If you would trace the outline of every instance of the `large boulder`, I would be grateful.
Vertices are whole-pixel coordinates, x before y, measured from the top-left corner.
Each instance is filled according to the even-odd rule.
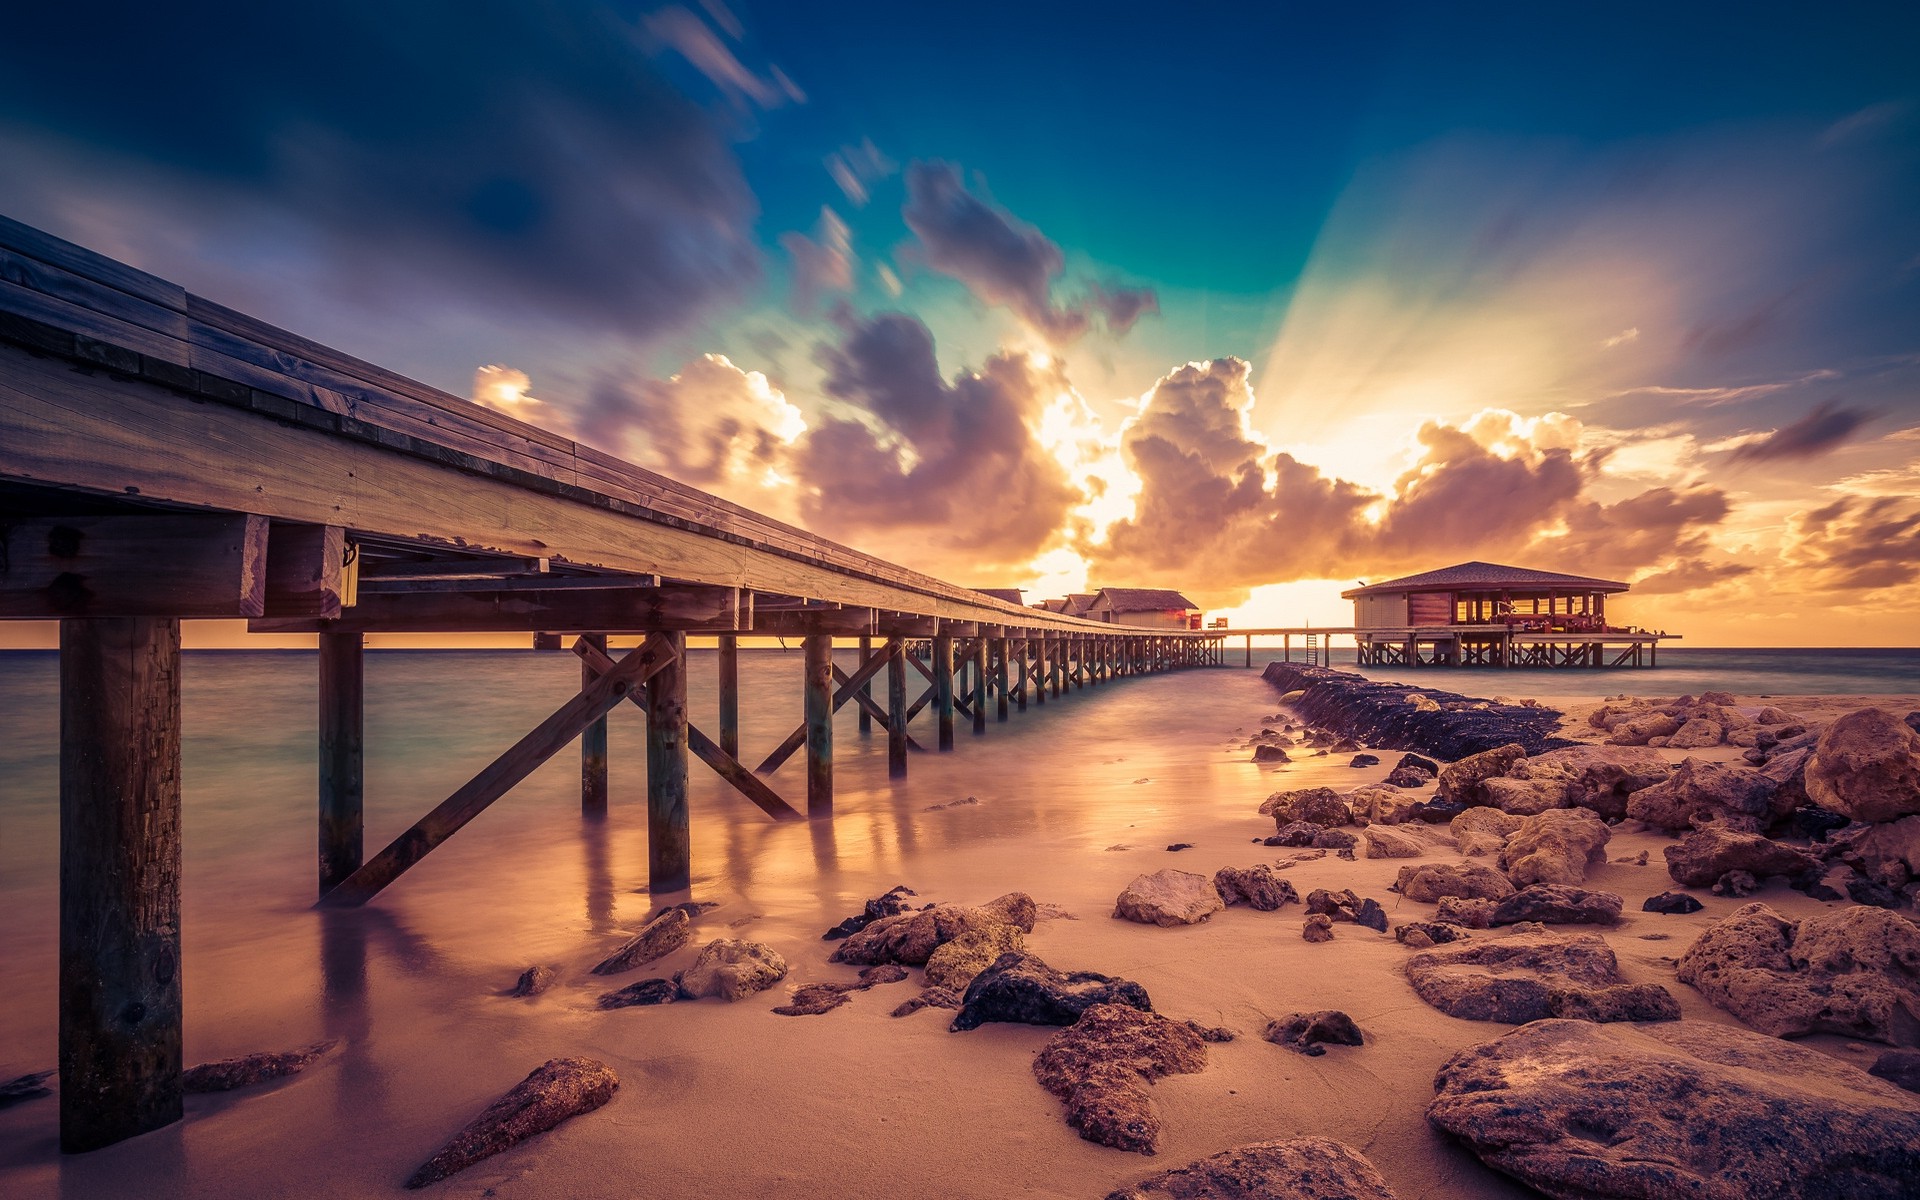
[[[1200,923],[1226,906],[1212,882],[1206,876],[1170,868],[1136,876],[1116,898],[1114,917],[1141,923],[1167,927]]]
[[[1274,816],[1277,827],[1300,821],[1328,827],[1334,827],[1350,823],[1352,819],[1351,809],[1345,800],[1333,788],[1319,787],[1315,788],[1276,792],[1263,803],[1260,810],[1262,814]]]
[[[1511,743],[1465,757],[1441,769],[1435,796],[1440,800],[1472,804],[1487,803],[1480,785],[1486,780],[1507,775],[1515,764],[1527,756],[1525,747],[1518,743]]]
[[[1054,1037],[1033,1061],[1034,1074],[1044,1088],[1067,1103],[1067,1120],[1086,1140],[1114,1148],[1150,1154],[1156,1151],[1161,1125],[1148,1086],[1153,1079],[1170,1074],[1199,1072],[1208,1064],[1205,1043],[1194,1029],[1183,1023],[1123,1005],[1103,1004],[1090,1007],[1072,1026]]]
[[[1846,853],[1857,856],[1869,875],[1876,879],[1920,876],[1920,814],[1889,822],[1852,825],[1830,839]]]
[[[951,1029],[962,1032],[992,1021],[1046,1025],[1071,1025],[1095,1004],[1119,1004],[1151,1012],[1153,1007],[1144,987],[1132,981],[1091,972],[1059,972],[1031,953],[1015,952],[1004,955],[971,981]]]
[[[937,947],[964,934],[994,924],[1012,924],[1025,933],[1032,932],[1038,910],[1028,894],[1009,893],[981,906],[945,904],[877,919],[846,939],[833,953],[829,961],[859,965],[892,964],[923,966]]]
[[[1687,719],[1679,728],[1669,735],[1667,745],[1671,748],[1688,749],[1716,747],[1724,740],[1727,730],[1723,724],[1703,716],[1695,716]]]
[[[1525,819],[1493,807],[1477,806],[1466,810],[1449,823],[1449,830],[1461,854],[1470,857],[1489,855],[1497,856],[1509,837],[1523,825]]]
[[[1852,712],[1832,722],[1820,735],[1805,771],[1805,790],[1815,804],[1858,821],[1882,822],[1920,813],[1920,734],[1900,717],[1883,709],[1869,708]]]
[[[1619,921],[1624,902],[1620,895],[1557,884],[1532,884],[1501,901],[1495,908],[1491,921],[1492,925],[1501,926],[1530,921],[1546,924],[1586,924],[1613,925]]]
[[[1677,1020],[1680,1010],[1672,995],[1658,985],[1630,984],[1621,976],[1614,953],[1601,938],[1591,935],[1566,935],[1542,932],[1456,942],[1416,953],[1405,964],[1405,974],[1419,997],[1435,1008],[1458,1018],[1518,1024],[1555,1016],[1597,1021]]]
[[[1680,717],[1657,711],[1650,711],[1644,714],[1628,717],[1613,724],[1608,739],[1609,744],[1631,746],[1644,746],[1654,737],[1669,737],[1680,729],[1683,723]]]
[[[1425,864],[1404,866],[1400,869],[1394,886],[1406,899],[1431,903],[1446,897],[1500,900],[1512,895],[1516,889],[1508,877],[1488,866],[1463,862],[1456,864]]]
[[[1535,883],[1582,884],[1589,866],[1603,863],[1611,831],[1595,814],[1583,809],[1559,809],[1532,816],[1509,838],[1499,853],[1500,864],[1514,884],[1521,886]]]
[[[731,939],[717,939],[704,946],[693,964],[679,975],[681,993],[692,998],[715,996],[730,1002],[767,989],[786,976],[788,965],[780,954],[763,943]]]
[[[1920,927],[1884,909],[1857,906],[1815,915],[1795,924],[1763,903],[1748,904],[1702,934],[1678,961],[1678,978],[1696,988],[1708,1000],[1764,1034],[1787,1037],[1823,1031],[1899,1045],[1920,1045]]]
[[[1667,781],[1634,792],[1626,803],[1626,815],[1671,833],[1715,823],[1755,833],[1785,816],[1791,807],[1775,813],[1770,804],[1779,784],[1759,771],[1750,768],[1687,757]]]
[[[549,1060],[502,1096],[470,1122],[405,1182],[408,1189],[425,1187],[577,1115],[597,1109],[609,1101],[619,1084],[614,1071],[603,1063],[582,1057]]]
[[[1675,845],[1664,848],[1670,876],[1683,886],[1701,887],[1714,885],[1730,872],[1743,871],[1758,879],[1779,875],[1795,879],[1810,878],[1820,870],[1820,860],[1810,852],[1751,833],[1736,831],[1716,825],[1686,833]]]
[[[1478,790],[1485,804],[1506,813],[1521,816],[1529,816],[1568,805],[1566,784],[1556,780],[1507,777],[1496,777],[1481,781]]]
[[[1920,1172],[1920,1107],[1911,1096],[1829,1055],[1715,1023],[1687,1021],[1637,1027],[1557,1020],[1533,1024],[1457,1054],[1440,1069],[1427,1118],[1489,1165],[1552,1197],[1644,1199],[1686,1196],[1703,1200],[1805,1200],[1809,1198],[1912,1198]]]
[[[1214,876],[1214,887],[1227,906],[1243,903],[1257,911],[1275,911],[1287,903],[1297,903],[1300,899],[1291,882],[1283,878],[1267,863],[1247,868],[1222,867]]]
[[[1369,824],[1397,825],[1406,821],[1415,800],[1395,787],[1379,785],[1366,785],[1348,792],[1344,798],[1356,823]]]
[[[1409,858],[1420,857],[1432,847],[1425,840],[1411,833],[1389,827],[1373,826],[1363,831],[1361,837],[1365,843],[1365,857],[1370,859],[1379,858]]]
[[[1514,777],[1539,781],[1557,781],[1564,785],[1566,806],[1591,809],[1609,821],[1625,816],[1628,796],[1670,778],[1675,767],[1656,750],[1641,747],[1600,745],[1570,747],[1551,751],[1522,760],[1512,769]]]
[[[925,986],[963,992],[972,980],[1006,953],[1025,950],[1024,934],[1017,926],[1003,923],[990,923],[968,931],[936,948],[925,964]]]
[[[1302,1137],[1240,1146],[1111,1192],[1104,1200],[1394,1200],[1394,1193],[1370,1162],[1347,1144],[1325,1137]]]

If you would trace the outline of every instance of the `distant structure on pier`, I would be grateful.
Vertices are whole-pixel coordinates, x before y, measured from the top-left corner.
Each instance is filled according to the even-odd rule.
[[[1025,606],[1023,589],[1017,588],[975,588],[973,590],[983,595],[1018,606]]]
[[[1169,589],[1103,588],[1094,593],[1078,593],[1037,602],[1030,607],[1050,613],[1136,627],[1190,630],[1200,628],[1201,609],[1179,592]]]
[[[1606,597],[1630,590],[1624,582],[1476,561],[1345,590],[1341,597],[1353,600],[1356,648],[1361,665],[1438,665],[1587,667],[1655,665],[1659,639],[1673,635],[1608,625],[1605,613]]]

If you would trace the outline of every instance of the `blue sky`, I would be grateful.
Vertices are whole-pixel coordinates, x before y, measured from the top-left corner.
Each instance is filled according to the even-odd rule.
[[[1481,557],[1613,575],[1656,604],[1684,603],[1719,643],[1789,641],[1807,614],[1846,612],[1859,640],[1911,643],[1920,599],[1920,13],[1911,6],[1446,6],[966,4],[462,4],[437,2],[285,9],[235,3],[36,10],[9,18],[14,52],[0,88],[0,211],[183,283],[187,288],[857,544],[953,578],[1061,590],[1101,583],[1176,584],[1244,617],[1337,616],[1336,583]]]

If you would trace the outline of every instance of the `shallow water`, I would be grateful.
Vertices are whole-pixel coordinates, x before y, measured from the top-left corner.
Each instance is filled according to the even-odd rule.
[[[753,1058],[703,1059],[699,1081],[677,1039],[652,1056],[624,1038],[639,1020],[593,1010],[594,985],[577,979],[533,1009],[497,998],[526,964],[591,961],[647,915],[643,721],[636,710],[612,715],[612,813],[603,824],[580,820],[576,754],[565,750],[362,911],[314,912],[315,657],[305,652],[195,652],[183,656],[183,967],[188,1062],[339,1038],[327,1066],[291,1085],[190,1101],[186,1123],[91,1155],[60,1158],[50,1099],[0,1111],[0,1195],[307,1195],[321,1178],[334,1195],[402,1177],[447,1125],[446,1107],[497,1092],[503,1063],[526,1067],[556,1053],[600,1052],[642,1074],[632,1103],[694,1106],[714,1119],[760,1105],[769,1085]],[[1013,886],[1095,907],[1102,890],[1208,820],[1237,830],[1275,778],[1247,761],[1243,738],[1277,699],[1255,670],[1217,669],[1114,682],[1034,707],[976,738],[962,718],[953,754],[914,754],[906,781],[887,779],[884,736],[861,738],[852,705],[836,718],[836,820],[776,824],[692,763],[693,898],[721,902],[701,936],[736,934],[816,957],[819,932],[896,882],[945,898],[981,900]],[[505,651],[375,651],[368,654],[367,849],[374,852],[567,698],[579,685],[572,655]],[[57,657],[49,653],[0,655],[0,1020],[0,1080],[54,1061],[57,850]],[[1603,691],[1909,692],[1919,690],[1913,653],[1827,655],[1816,673],[1793,676],[1791,655],[1693,651],[1701,660],[1645,672],[1414,672],[1417,681],[1477,694],[1591,695]],[[800,722],[798,651],[742,653],[742,756],[752,764]],[[786,1130],[734,1129],[742,1176],[776,1184],[781,1154],[800,1155],[823,1128],[795,1119]],[[670,1039],[752,1036],[765,1012],[677,1006]],[[689,688],[693,722],[714,730],[713,655],[695,650]],[[1026,1152],[1044,1157],[1087,1153],[1084,1143],[1052,1141],[1057,1117],[1046,1107]],[[1181,981],[1176,959],[1131,963],[1160,986],[1207,994],[1210,980]],[[834,1034],[828,1024],[782,1023],[766,1054]],[[803,768],[796,755],[770,782],[804,807]],[[956,1068],[889,1056],[864,1068],[886,1075]],[[890,1023],[902,1047],[945,1024]],[[998,1031],[1012,1062],[1025,1061],[1027,1033]],[[967,1194],[994,1194],[995,1164],[983,1162]],[[1072,922],[1054,940],[1107,936],[1091,922]],[[1503,1194],[1502,1185],[1470,1173],[1473,1196]],[[503,1194],[543,1194],[537,1173]],[[936,1194],[889,1190],[882,1170],[869,1194]],[[922,714],[914,734],[932,743],[931,715]],[[843,1115],[828,1106],[817,1119],[836,1129]],[[1319,766],[1289,767],[1301,787]],[[632,1194],[606,1181],[588,1192]],[[839,1103],[873,1103],[855,1089]]]

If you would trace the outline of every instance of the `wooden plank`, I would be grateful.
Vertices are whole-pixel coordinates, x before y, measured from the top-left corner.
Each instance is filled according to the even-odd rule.
[[[334,620],[266,618],[249,624],[253,632],[318,632],[324,630],[371,632],[469,632],[642,633],[665,629],[710,627],[723,622],[732,589],[716,587],[545,589],[517,591],[474,590],[441,592],[372,592],[363,584],[356,604]]]
[[[803,706],[806,736],[807,790],[807,814],[810,820],[832,819],[833,811],[833,785],[832,720],[835,709],[832,693],[832,636],[816,633],[806,638],[804,644]]]
[[[268,536],[264,609],[266,617],[332,619],[341,614],[346,543],[345,532],[341,527],[272,523]]]
[[[154,304],[177,311],[184,311],[186,294],[183,288],[7,217],[0,216],[0,247]]]
[[[0,618],[157,616],[180,617],[259,617],[264,611],[267,584],[268,524],[266,518],[242,514],[154,514],[150,515],[39,517],[8,522],[0,515]]]
[[[60,628],[60,884],[59,1013],[60,1141],[67,1153],[94,1150],[177,1121],[182,1115],[182,1004],[180,919],[181,805],[179,621],[141,617],[62,620]]]
[[[684,633],[663,633],[648,638],[649,645],[657,640],[665,646],[666,661],[651,671],[646,690],[647,721],[649,893],[657,895],[688,890],[691,874],[690,808],[688,803],[687,680]]]
[[[581,759],[581,811],[583,818],[602,821],[608,814],[610,785],[609,780],[609,729],[607,719],[604,715],[587,725],[580,735]],[[604,659],[607,648],[607,636],[603,633],[585,633],[577,640],[580,647],[598,652]],[[593,663],[583,658],[581,670],[581,687],[585,688],[613,665],[608,658],[605,667],[597,669]]]
[[[981,636],[974,639],[971,646],[973,668],[971,717],[973,733],[978,737],[986,732],[986,711],[988,691],[988,681],[987,676],[989,655],[987,638]]]
[[[673,644],[667,634],[654,634],[622,660],[614,670],[600,676],[330,892],[320,901],[324,906],[349,907],[364,904],[578,736],[586,726],[620,703],[632,689],[673,661]]]
[[[755,776],[711,738],[689,721],[687,728],[688,749],[749,800],[778,820],[799,820],[803,816],[769,786]],[[582,660],[584,669],[602,673],[615,668],[614,660],[600,650],[589,646],[582,638],[572,647]],[[644,712],[648,709],[645,700],[639,691],[628,693],[628,700]]]
[[[864,737],[870,735],[872,720],[871,682],[862,685],[861,691],[866,700],[857,706],[858,732]],[[872,652],[872,640],[870,636],[861,636],[858,640],[858,658],[863,663],[870,661]]]
[[[719,748],[730,758],[737,759],[739,754],[738,637],[731,634],[721,634],[717,640],[717,685]]]
[[[323,897],[363,865],[364,785],[364,637],[357,633],[327,633],[318,638],[318,894]]]

